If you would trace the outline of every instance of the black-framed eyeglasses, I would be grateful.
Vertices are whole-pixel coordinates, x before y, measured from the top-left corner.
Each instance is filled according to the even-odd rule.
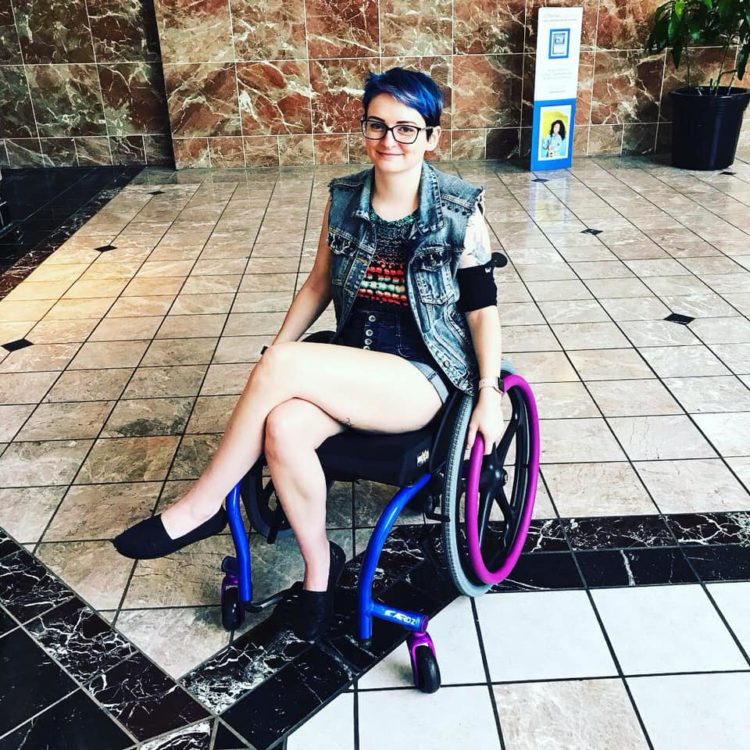
[[[424,127],[424,128],[409,124],[399,124],[389,127],[382,121],[373,119],[362,118],[360,122],[363,136],[370,140],[382,140],[390,131],[396,141],[403,144],[412,144],[417,140],[419,133],[423,130],[427,131],[427,137],[430,137],[433,127]]]

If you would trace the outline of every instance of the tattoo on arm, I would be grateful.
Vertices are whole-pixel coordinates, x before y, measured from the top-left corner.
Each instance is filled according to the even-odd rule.
[[[478,265],[483,265],[490,261],[491,257],[491,246],[489,234],[486,224],[482,215],[479,211],[475,211],[469,220],[466,231],[464,243],[464,249],[459,264],[459,268],[466,268]]]

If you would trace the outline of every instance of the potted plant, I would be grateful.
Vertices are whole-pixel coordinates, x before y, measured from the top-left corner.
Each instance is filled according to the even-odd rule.
[[[673,107],[672,146],[672,162],[674,166],[691,169],[706,170],[724,169],[734,162],[744,112],[750,100],[750,91],[732,85],[743,79],[750,54],[750,0],[670,0],[656,9],[652,30],[646,43],[646,51],[654,53],[670,47],[675,69],[684,60],[687,66],[687,85],[669,92]],[[722,48],[720,65],[717,75],[706,85],[692,85],[690,78],[690,46],[718,46]]]

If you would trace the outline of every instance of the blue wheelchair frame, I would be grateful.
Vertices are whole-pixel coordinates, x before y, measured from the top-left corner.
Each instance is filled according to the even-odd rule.
[[[421,614],[384,605],[372,599],[372,589],[378,561],[388,536],[403,509],[431,480],[432,474],[427,472],[415,482],[398,490],[381,514],[367,547],[358,584],[358,616],[360,641],[367,642],[372,637],[373,617],[392,622],[418,635],[425,634],[428,626],[428,617]],[[250,610],[261,609],[270,602],[279,599],[279,594],[254,607],[252,599],[252,576],[250,548],[241,513],[240,482],[227,495],[226,507],[232,536],[237,554],[237,570],[227,571],[231,585],[238,585],[240,604]]]

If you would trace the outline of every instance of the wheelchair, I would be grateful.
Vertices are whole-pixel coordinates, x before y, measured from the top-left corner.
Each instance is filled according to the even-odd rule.
[[[371,592],[379,558],[391,529],[406,506],[421,508],[427,518],[439,521],[444,561],[458,593],[475,598],[509,576],[521,553],[530,525],[537,486],[540,448],[538,416],[533,391],[507,360],[503,360],[501,371],[502,388],[511,408],[501,440],[485,458],[483,437],[478,433],[467,460],[465,443],[475,398],[454,390],[432,421],[422,429],[398,434],[378,434],[349,429],[324,441],[317,450],[329,489],[334,481],[370,480],[399,488],[382,512],[364,554],[357,591],[359,640],[366,644],[372,636],[374,618],[393,622],[409,631],[407,641],[414,683],[421,692],[432,693],[440,687],[440,673],[434,644],[427,631],[429,618],[422,614],[393,607],[374,600]],[[270,543],[293,533],[276,497],[271,477],[264,476],[265,459],[263,455],[228,495],[226,506],[237,557],[226,557],[222,564],[221,602],[223,627],[231,632],[242,624],[246,611],[259,612],[279,602],[286,590],[260,601],[253,602],[249,544],[242,517],[242,504],[252,527]],[[312,333],[305,341],[330,342],[333,331]]]

